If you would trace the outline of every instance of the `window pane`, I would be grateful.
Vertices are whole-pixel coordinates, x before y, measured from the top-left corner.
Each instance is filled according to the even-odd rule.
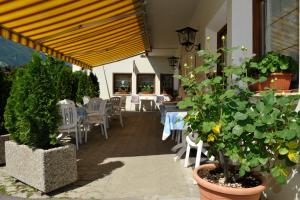
[[[266,9],[266,25],[265,29],[266,33],[266,44],[265,48],[266,52],[273,51],[281,53],[287,55],[291,56],[299,62],[299,56],[298,52],[299,50],[298,42],[299,38],[299,9],[298,4],[299,6],[299,0],[267,0]]]
[[[113,79],[114,77],[114,89],[113,87],[114,94],[130,94],[131,92],[131,86],[132,88],[131,79],[131,74],[114,74]]]
[[[153,74],[138,74],[137,77],[137,91],[138,93],[147,94],[151,94],[155,93],[155,75]]]

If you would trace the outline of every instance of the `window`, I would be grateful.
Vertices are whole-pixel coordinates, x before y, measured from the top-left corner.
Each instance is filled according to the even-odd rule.
[[[261,56],[268,52],[272,51],[293,57],[299,64],[299,0],[253,0],[253,50],[256,55]],[[293,79],[291,88],[298,88],[298,77]]]
[[[297,0],[267,0],[265,3],[265,52],[273,51],[281,53],[285,55],[292,56],[295,60],[299,61],[299,48],[298,44],[299,36],[299,9],[298,5],[299,1]]]
[[[137,77],[137,93],[144,94],[154,94],[155,92],[155,74],[138,74]]]
[[[131,94],[132,82],[132,75],[130,74],[113,74],[113,93],[116,94],[120,94],[118,95],[125,94]]]
[[[259,56],[268,52],[273,51],[281,53],[287,55],[292,56],[295,60],[299,61],[298,46],[299,36],[299,0],[253,0],[253,44],[254,52]]]
[[[172,96],[173,94],[173,74],[161,74],[160,77],[160,90],[161,94],[167,94]]]

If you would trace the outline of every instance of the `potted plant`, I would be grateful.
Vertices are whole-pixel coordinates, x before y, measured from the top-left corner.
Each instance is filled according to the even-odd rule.
[[[55,84],[55,80],[51,78],[51,66],[48,61],[43,61],[38,54],[34,54],[32,60],[17,77],[13,83],[10,95],[7,102],[4,115],[6,128],[10,134],[12,141],[5,142],[6,168],[9,175],[46,193],[76,181],[77,177],[76,152],[74,144],[59,144],[57,140],[58,131],[58,127],[60,120],[57,104],[58,100]]]
[[[120,83],[120,85],[118,89],[119,94],[128,94],[129,89],[129,85],[128,81],[122,80]]]
[[[295,100],[287,97],[278,97],[271,91],[263,93],[258,99],[255,99],[252,92],[248,89],[247,84],[256,82],[255,80],[247,76],[246,61],[237,66],[227,66],[223,63],[218,63],[220,54],[203,50],[198,53],[203,59],[203,64],[195,68],[189,68],[189,72],[185,75],[177,77],[181,80],[186,92],[186,98],[178,104],[180,108],[191,108],[188,112],[185,121],[188,127],[188,132],[198,132],[198,139],[209,144],[208,150],[210,155],[213,155],[217,161],[212,164],[204,164],[194,170],[194,176],[200,188],[200,194],[201,200],[210,199],[248,199],[259,200],[262,191],[266,189],[266,180],[263,175],[270,174],[280,183],[284,183],[289,173],[288,166],[299,162],[299,152],[300,120],[296,112],[293,112]],[[222,76],[214,74],[208,79],[201,81],[196,77],[202,73],[207,74],[213,71],[217,63],[224,66]],[[225,52],[232,51],[227,49],[220,49]]]
[[[9,140],[9,135],[7,131],[4,126],[4,109],[8,98],[11,85],[11,81],[10,81],[8,76],[11,76],[4,74],[0,68],[0,164],[5,164],[5,153],[4,142],[8,140]]]
[[[148,85],[146,82],[145,84],[141,86],[141,93],[146,94],[152,94],[154,90],[152,85],[148,83]]]
[[[265,87],[269,88],[276,89],[277,92],[288,91],[290,87],[293,76],[298,73],[298,65],[292,57],[283,55],[275,52],[269,52],[260,58],[256,58],[250,61],[251,72],[255,77],[255,75],[261,77],[266,77],[266,80],[255,84],[249,87],[254,91],[262,91]]]

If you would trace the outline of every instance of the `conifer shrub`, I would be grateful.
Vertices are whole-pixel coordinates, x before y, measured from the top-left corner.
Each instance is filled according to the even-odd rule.
[[[9,96],[10,86],[11,88],[11,82],[9,77],[7,77],[11,75],[9,75],[4,74],[0,69],[0,135],[3,135],[8,133],[4,126],[4,110],[7,100]]]
[[[71,67],[66,65],[65,62],[55,59],[51,57],[47,57],[46,61],[47,65],[47,66],[51,66],[50,71],[51,76],[54,81],[55,88],[58,101],[59,100],[68,99],[75,100],[72,96],[72,95],[73,76]]]
[[[45,149],[50,148],[57,144],[56,138],[58,134],[58,124],[60,120],[57,104],[58,101],[56,91],[55,82],[50,72],[51,70],[51,66],[49,62],[43,61],[39,54],[34,53],[31,62],[26,65],[23,70],[17,72],[6,106],[4,115],[5,123],[5,127],[10,134],[12,139],[18,143],[27,145],[31,147]]]
[[[93,91],[92,82],[90,78],[86,73],[81,71],[78,71],[73,73],[74,75],[74,79],[75,79],[73,83],[74,84],[73,88],[75,88],[76,92],[77,93],[72,95],[74,96],[75,94],[75,98],[77,103],[81,103],[83,102],[83,98],[84,96],[88,96],[93,97]]]
[[[99,83],[98,80],[97,76],[93,73],[90,73],[90,79],[92,83],[92,96],[95,97],[99,97],[100,93]]]

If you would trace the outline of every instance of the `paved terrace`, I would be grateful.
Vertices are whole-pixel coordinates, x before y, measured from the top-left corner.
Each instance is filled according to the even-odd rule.
[[[125,127],[122,129],[117,119],[111,122],[111,128],[108,130],[109,138],[107,142],[100,133],[100,128],[96,126],[88,136],[88,143],[81,145],[77,155],[78,159],[78,175],[79,180],[75,183],[46,195],[39,192],[32,188],[10,178],[6,172],[5,166],[0,167],[0,193],[12,196],[30,198],[46,198],[50,197],[54,198],[71,199],[122,199],[139,200],[143,199],[160,200],[188,200],[199,199],[198,190],[197,186],[193,185],[191,169],[184,169],[182,161],[174,162],[174,155],[170,150],[174,144],[172,140],[161,141],[162,129],[159,113],[155,112],[142,113],[134,112],[124,114]]]

